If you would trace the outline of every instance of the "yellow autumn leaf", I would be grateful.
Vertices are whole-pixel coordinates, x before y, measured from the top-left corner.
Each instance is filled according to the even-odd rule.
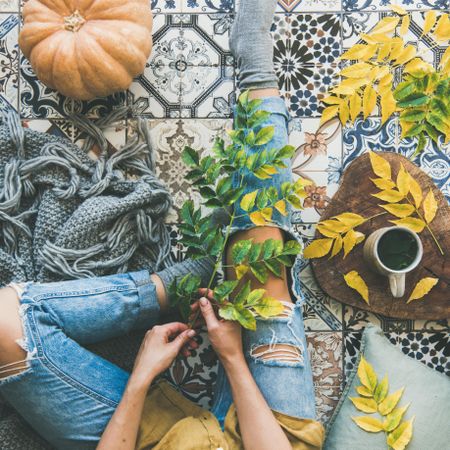
[[[371,398],[370,398],[349,397],[350,400],[357,409],[363,412],[368,413],[373,413],[377,412],[377,404],[375,400]]]
[[[405,196],[398,191],[394,190],[385,190],[378,193],[371,195],[373,196],[387,202],[391,203],[395,203],[401,201]]]
[[[393,75],[391,72],[380,78],[378,85],[379,85],[379,91],[384,92],[386,91],[386,89],[390,88],[391,84],[393,80]]]
[[[356,389],[357,393],[361,396],[369,398],[373,397],[373,393],[368,389],[364,386],[358,386],[354,389]]]
[[[339,105],[331,105],[323,110],[320,122],[322,124],[328,121],[337,115],[337,114],[339,110]]]
[[[400,118],[401,132],[401,138],[403,139],[406,135],[410,129],[417,126],[415,122],[406,122],[401,119]]]
[[[358,292],[367,304],[369,304],[369,293],[367,285],[358,272],[353,270],[348,273],[344,275],[344,279],[347,285]]]
[[[406,35],[410,25],[410,16],[408,15],[406,15],[402,17],[402,20],[401,25],[399,31],[399,35],[402,36]]]
[[[424,72],[426,73],[430,73],[434,72],[434,67],[430,64],[424,61],[420,58],[414,58],[406,64],[404,68],[404,73],[412,74]]]
[[[337,105],[341,104],[343,100],[341,98],[334,96],[328,96],[321,100],[324,103],[330,105]]]
[[[414,200],[414,201],[416,208],[419,208],[422,202],[423,197],[422,190],[418,182],[409,174],[410,181],[409,179],[410,192]]]
[[[349,227],[355,227],[365,222],[365,218],[358,214],[354,213],[350,213],[346,212],[348,213],[343,213],[333,217],[333,219],[335,219]]]
[[[274,204],[274,208],[278,211],[284,216],[287,216],[286,204],[285,200],[279,200]]]
[[[398,17],[386,17],[379,21],[378,23],[371,31],[371,35],[375,34],[390,33],[394,31],[400,20],[400,18]]]
[[[409,61],[416,56],[417,51],[415,47],[412,45],[407,45],[395,60],[395,64],[398,65],[402,65]]]
[[[404,164],[401,164],[400,169],[397,175],[397,181],[396,179],[397,187],[398,191],[402,194],[406,196],[409,191],[409,184],[410,178],[403,165]]]
[[[402,407],[396,408],[392,411],[392,412],[387,415],[385,421],[384,419],[383,426],[385,431],[390,432],[392,431],[399,426],[404,414],[410,405],[411,404],[408,404]]]
[[[371,76],[372,80],[378,80],[383,78],[390,73],[389,68],[388,66],[384,65],[382,66],[376,66],[372,69]]]
[[[388,161],[376,153],[371,151],[369,154],[371,164],[373,172],[379,177],[384,179],[391,180],[391,167]]]
[[[348,255],[358,242],[358,237],[357,232],[356,232],[352,229],[345,234],[343,240],[344,254],[344,258]]]
[[[384,42],[379,48],[377,57],[377,61],[380,62],[384,60],[390,53],[392,48],[392,43],[390,42]]]
[[[259,226],[263,226],[267,223],[263,215],[260,211],[255,211],[249,215],[250,220],[256,225]]]
[[[412,436],[414,416],[411,420],[401,423],[395,430],[388,434],[387,439],[387,444],[394,450],[404,450],[410,441]]]
[[[353,122],[355,121],[361,111],[361,98],[357,92],[350,97],[349,101],[350,113],[350,117]]]
[[[304,251],[303,256],[308,259],[313,258],[319,258],[324,256],[331,250],[333,243],[333,239],[317,239],[312,242]]]
[[[340,75],[349,78],[363,78],[367,76],[370,72],[372,69],[372,65],[369,64],[365,62],[361,62],[346,67],[341,70]]]
[[[332,92],[341,95],[352,95],[361,87],[365,85],[370,82],[369,78],[352,79],[345,79],[337,86],[332,88]]]
[[[375,401],[378,403],[382,402],[386,397],[388,393],[389,384],[388,377],[386,376],[381,380],[383,381],[379,382],[376,388],[373,396]]]
[[[410,216],[415,210],[413,206],[409,204],[405,204],[401,203],[403,204],[390,204],[378,205],[393,215],[397,217],[402,218]]]
[[[348,101],[346,100],[340,105],[339,112],[339,118],[342,125],[345,125],[347,122],[349,118],[349,110]]]
[[[253,208],[253,207],[255,203],[256,197],[258,193],[258,189],[243,196],[240,203],[240,207],[245,211],[248,211]]]
[[[378,406],[378,410],[381,415],[385,416],[389,414],[396,406],[400,399],[403,393],[404,389],[403,387],[396,391],[392,394],[388,395]]]
[[[364,118],[367,118],[371,113],[374,109],[376,105],[377,95],[376,91],[374,89],[371,84],[368,84],[365,89],[364,91],[363,100],[363,112]]]
[[[369,432],[373,432],[375,433],[383,430],[383,425],[381,421],[373,417],[367,416],[359,416],[357,417],[352,417],[352,420],[361,428],[365,431]]]
[[[325,226],[324,226],[319,223],[317,226],[317,230],[324,236],[335,239],[334,238],[339,235],[339,233],[335,231],[331,230]]]
[[[434,38],[439,41],[445,41],[450,39],[450,20],[448,15],[446,14],[442,14],[437,23],[433,35],[434,33]]]
[[[265,220],[270,221],[272,217],[273,209],[269,207],[265,207],[267,208],[263,208],[260,212],[261,212],[261,214]]]
[[[341,250],[343,246],[343,240],[340,234],[335,239],[330,257],[330,258],[336,256]]]
[[[368,389],[372,394],[374,393],[377,385],[377,376],[372,366],[361,354],[361,358],[358,366],[357,373],[359,379],[362,385]]]
[[[347,232],[350,227],[349,225],[338,220],[334,219],[330,220],[324,220],[319,223],[320,224],[324,227],[325,227],[333,231],[341,233],[342,232]]]
[[[436,11],[430,10],[432,11],[427,11],[425,14],[425,18],[423,28],[422,35],[426,34],[432,29],[436,22],[437,15]]]
[[[397,220],[391,220],[390,222],[398,226],[402,226],[407,228],[417,233],[421,233],[426,225],[424,221],[420,219],[412,217],[407,217]]]
[[[356,44],[348,50],[341,55],[340,59],[347,60],[365,60],[370,59],[377,50],[377,46],[374,44],[364,45],[366,44]]]
[[[391,6],[390,4],[390,9],[398,14],[402,16],[407,14],[407,11],[399,5],[393,4]]]
[[[440,63],[440,67],[444,67],[450,60],[450,47],[449,45],[442,56]]]
[[[418,282],[412,292],[409,298],[406,303],[409,303],[415,300],[419,300],[425,297],[433,288],[439,281],[439,278],[425,277]]]
[[[395,183],[392,180],[388,179],[381,178],[377,178],[375,179],[371,179],[371,180],[375,185],[377,187],[380,189],[385,190],[390,190],[395,187]]]
[[[438,207],[438,205],[432,190],[431,187],[428,193],[423,202],[424,217],[426,222],[429,224],[432,222],[436,215]]]
[[[396,110],[396,105],[397,107],[396,101],[391,90],[389,88],[389,90],[381,92],[381,99],[380,104],[381,106],[382,124],[384,124]]]
[[[249,268],[249,267],[243,264],[240,264],[235,267],[236,278],[239,280],[248,272]]]

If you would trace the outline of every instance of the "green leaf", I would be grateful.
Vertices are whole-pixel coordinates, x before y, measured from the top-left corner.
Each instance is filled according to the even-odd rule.
[[[263,189],[259,191],[256,202],[258,209],[262,209],[266,207],[269,201],[269,198],[266,189]]]
[[[386,375],[382,380],[377,386],[374,392],[374,400],[378,403],[382,402],[385,399],[388,392],[389,386],[388,378]]]
[[[424,93],[420,92],[416,92],[407,96],[397,103],[398,107],[403,108],[418,106],[420,106],[428,104],[430,100],[430,97]]]
[[[199,156],[197,152],[195,150],[188,146],[186,146],[183,151],[181,156],[184,163],[189,166],[198,166],[199,162]]]
[[[251,284],[250,280],[245,283],[234,300],[234,304],[236,305],[243,306],[246,301],[251,291]]]
[[[301,209],[303,208],[300,198],[293,194],[289,195],[288,195],[286,199],[294,208]]]
[[[229,175],[228,177],[221,178],[217,184],[217,193],[219,196],[223,196],[225,194],[231,189],[232,183],[232,179]]]
[[[258,133],[256,136],[255,143],[256,146],[261,146],[266,144],[271,141],[274,136],[275,132],[275,128],[272,126],[266,126],[268,127],[263,127]]]
[[[261,125],[268,120],[271,114],[268,111],[258,110],[251,115],[248,120],[248,126],[251,128],[255,128]]]
[[[248,310],[244,308],[240,307],[235,307],[235,311],[234,315],[236,320],[246,329],[252,330],[252,331],[256,330],[256,320],[253,314]]]
[[[221,300],[225,298],[231,294],[240,282],[237,280],[232,280],[230,281],[225,281],[220,284],[221,285],[216,286],[213,292],[214,292],[214,298]]]
[[[180,211],[180,215],[182,220],[187,224],[192,225],[194,225],[193,218],[194,205],[193,201],[185,201]]]
[[[241,196],[245,189],[244,187],[238,187],[240,188],[231,189],[224,195],[223,196],[223,203],[226,205],[231,205],[235,203]]]
[[[247,212],[250,211],[254,207],[257,194],[258,194],[258,190],[255,190],[243,196],[241,202],[240,201],[240,206],[243,210]]]
[[[250,266],[251,271],[258,281],[262,283],[266,283],[268,278],[268,271],[264,263],[256,262],[255,263],[251,263]]]
[[[283,255],[290,255],[297,256],[301,251],[301,246],[299,242],[295,240],[290,240],[285,243],[282,252]]]
[[[409,81],[405,81],[400,83],[394,91],[394,96],[396,100],[402,100],[410,95],[414,92],[416,88],[414,82]]]
[[[443,119],[437,115],[437,114],[432,111],[427,116],[427,121],[437,130],[444,134],[445,134],[447,130],[447,126]]]
[[[231,253],[233,264],[241,264],[249,253],[252,248],[252,240],[241,240],[239,241],[233,245]]]
[[[218,137],[215,138],[212,150],[213,152],[217,157],[222,158],[226,156],[225,151],[225,146],[224,141],[222,138]]]
[[[265,264],[268,269],[275,275],[280,278],[282,278],[283,272],[283,266],[279,261],[275,260],[267,260],[269,261],[264,261]]]
[[[418,137],[418,141],[416,149],[413,155],[413,157],[417,156],[425,147],[427,141],[425,136],[424,134],[420,134]]]
[[[296,149],[294,146],[290,145],[286,145],[278,151],[277,156],[277,158],[282,159],[288,159],[292,158],[294,154]]]
[[[404,134],[405,139],[406,138],[410,137],[414,137],[422,133],[425,128],[425,125],[421,124],[422,125],[414,126]]]
[[[252,246],[248,254],[248,262],[251,263],[252,263],[258,260],[260,256],[262,250],[263,244],[261,243],[252,243]]]
[[[426,115],[425,111],[421,110],[413,109],[409,109],[411,110],[406,110],[400,114],[400,119],[407,122],[419,122],[424,119]]]
[[[245,143],[249,145],[249,146],[253,146],[255,143],[255,134],[252,129],[247,134],[245,138]]]
[[[265,289],[256,289],[252,291],[251,292],[247,298],[247,303],[248,305],[252,305],[256,303],[265,295],[266,291]]]
[[[225,320],[234,321],[232,320],[237,320],[236,315],[235,308],[233,304],[227,304],[227,305],[220,307],[218,311],[220,317],[224,319]]]
[[[438,144],[439,138],[439,133],[432,124],[427,121],[425,123],[425,130],[429,137],[437,144]]]
[[[207,186],[204,186],[199,188],[199,191],[203,198],[208,199],[214,198],[216,195],[215,191],[211,188]]]
[[[266,297],[259,301],[258,304],[253,306],[254,311],[260,316],[264,318],[268,318],[270,317],[277,316],[283,313],[284,309],[283,305],[280,301],[270,297]]]
[[[268,239],[263,243],[262,258],[263,259],[269,259],[273,255],[275,248],[275,240],[273,239]]]
[[[223,206],[222,202],[217,198],[212,198],[205,202],[204,205],[205,206],[209,208],[219,208]]]

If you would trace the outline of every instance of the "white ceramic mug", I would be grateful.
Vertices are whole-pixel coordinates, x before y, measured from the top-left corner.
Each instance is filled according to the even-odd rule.
[[[363,251],[366,262],[377,272],[388,277],[391,292],[394,297],[398,298],[403,296],[405,291],[405,284],[406,274],[415,269],[420,262],[423,256],[423,246],[418,234],[404,227],[394,226],[392,227],[387,227],[376,230],[366,240]],[[417,252],[415,258],[408,267],[398,270],[391,269],[384,264],[379,257],[378,248],[380,240],[385,234],[392,230],[401,230],[410,234],[417,241]]]

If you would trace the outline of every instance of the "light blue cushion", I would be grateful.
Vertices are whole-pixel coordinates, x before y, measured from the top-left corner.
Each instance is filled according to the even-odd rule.
[[[404,392],[397,406],[404,406],[410,402],[410,406],[402,420],[407,420],[415,416],[413,431],[413,436],[406,450],[450,450],[450,378],[441,374],[405,355],[388,341],[380,328],[373,325],[368,325],[364,332],[361,345],[361,352],[365,358],[373,367],[380,381],[386,374],[389,379],[389,394],[405,386]],[[357,410],[348,397],[359,397],[354,388],[361,384],[356,373],[360,358],[359,356],[354,370],[349,378],[341,399],[328,426],[324,450],[384,450],[388,449],[385,432],[369,433],[359,428],[350,417],[367,415]],[[381,419],[377,414],[366,414],[375,417]]]

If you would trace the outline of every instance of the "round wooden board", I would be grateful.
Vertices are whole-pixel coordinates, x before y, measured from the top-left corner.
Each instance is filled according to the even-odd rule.
[[[313,271],[320,286],[329,296],[343,303],[390,317],[414,319],[437,320],[450,317],[450,208],[446,199],[427,174],[403,156],[393,153],[380,154],[391,164],[393,177],[395,180],[401,162],[405,168],[420,184],[425,194],[432,189],[439,206],[437,215],[430,225],[446,255],[442,256],[427,229],[420,233],[424,248],[424,257],[418,268],[407,275],[405,296],[401,298],[394,298],[389,289],[387,278],[371,271],[363,259],[363,243],[358,245],[344,260],[342,251],[338,256],[331,258],[325,257],[312,260]],[[367,218],[384,211],[378,205],[383,202],[371,195],[379,191],[370,179],[375,177],[372,170],[368,153],[354,160],[344,174],[341,185],[320,220],[328,219],[344,212],[355,212]],[[342,276],[352,270],[358,271],[369,287],[370,306],[366,304],[356,291],[346,285]],[[416,284],[422,277],[437,277],[440,281],[425,298],[405,304]],[[368,221],[356,229],[367,236],[373,231],[379,228],[393,225],[388,221],[395,219],[390,213]],[[315,238],[324,238],[317,231]]]

